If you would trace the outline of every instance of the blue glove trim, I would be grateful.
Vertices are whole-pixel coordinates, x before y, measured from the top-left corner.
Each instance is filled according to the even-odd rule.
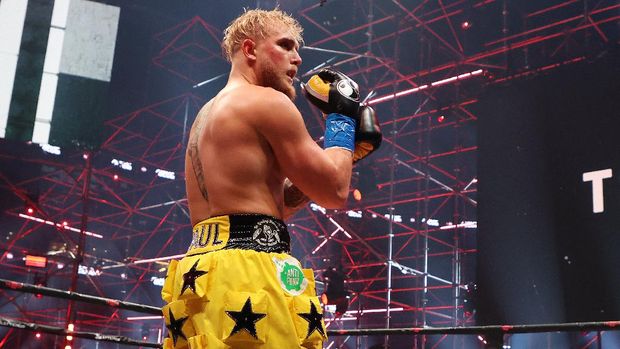
[[[355,137],[356,121],[352,118],[341,114],[333,113],[327,116],[326,121],[326,126],[324,140],[324,148],[337,147],[343,148],[353,152],[355,148]]]

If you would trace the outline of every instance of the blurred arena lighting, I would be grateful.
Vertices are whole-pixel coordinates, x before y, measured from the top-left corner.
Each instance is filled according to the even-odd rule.
[[[158,176],[162,178],[173,180],[175,180],[175,173],[171,171],[160,169],[156,169],[155,171]]]
[[[452,82],[464,80],[476,76],[482,75],[485,71],[481,69],[473,71],[433,82],[430,84],[426,84],[413,88],[404,90],[394,93],[372,99],[368,101],[367,105],[372,105],[383,102],[388,101],[400,97],[415,93],[427,89],[431,87],[436,87],[447,84]]]
[[[62,223],[58,223],[29,215],[19,213],[19,217],[37,222],[42,223],[60,228],[80,233],[81,231],[80,229],[72,227],[68,225],[63,225]],[[99,234],[88,231],[84,231],[84,234],[90,236],[98,238],[103,238],[103,236]],[[31,213],[35,212],[29,207],[28,212]]]
[[[40,144],[40,147],[44,152],[55,155],[61,155],[61,149],[60,147],[47,144]]]
[[[112,159],[111,162],[111,164],[124,170],[128,171],[132,171],[133,167],[132,163],[130,162],[125,161],[116,159]]]
[[[163,317],[161,316],[151,315],[153,316],[131,316],[126,318],[127,321],[133,321],[152,320],[156,320],[163,319]]]
[[[353,191],[353,198],[357,201],[361,201],[362,199],[362,193],[359,188],[355,188]]]

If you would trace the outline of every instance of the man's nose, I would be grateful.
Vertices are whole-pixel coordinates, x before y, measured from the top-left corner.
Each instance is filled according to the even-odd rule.
[[[292,64],[296,65],[297,66],[301,65],[302,61],[302,59],[297,51],[296,50],[294,56],[292,60]]]

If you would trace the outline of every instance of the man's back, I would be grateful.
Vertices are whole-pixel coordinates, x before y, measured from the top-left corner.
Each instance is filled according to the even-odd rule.
[[[260,118],[258,105],[265,102],[271,93],[277,93],[267,88],[251,85],[226,87],[200,111],[190,133],[185,165],[186,169],[186,184],[192,224],[216,215],[235,213],[262,213],[277,217],[281,217],[282,187],[283,179],[270,146],[254,125]]]

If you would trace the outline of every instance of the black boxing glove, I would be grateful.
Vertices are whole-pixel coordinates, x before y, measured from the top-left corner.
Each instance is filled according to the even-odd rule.
[[[362,106],[359,111],[359,115],[357,119],[357,123],[355,135],[355,146],[353,154],[353,161],[356,162],[366,157],[379,148],[382,141],[382,134],[376,116],[374,109],[368,106]]]
[[[359,115],[360,99],[358,84],[344,74],[335,70],[323,69],[311,77],[306,84],[301,84],[302,90],[305,96],[310,102],[316,106],[325,114],[337,113],[355,118]]]

